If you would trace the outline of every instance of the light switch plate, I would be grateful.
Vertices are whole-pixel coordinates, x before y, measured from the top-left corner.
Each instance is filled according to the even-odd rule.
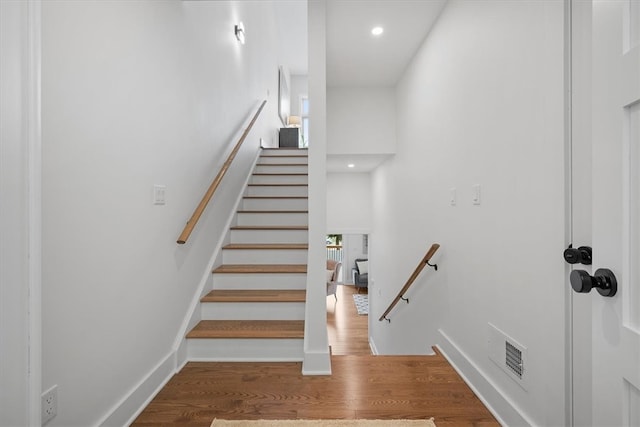
[[[456,206],[457,202],[457,192],[455,187],[450,189],[450,205],[452,206]]]
[[[472,186],[472,201],[474,205],[480,205],[481,203],[481,188],[480,184],[476,184]]]
[[[164,185],[154,185],[153,190],[153,204],[156,205],[165,205],[166,201],[166,186]]]

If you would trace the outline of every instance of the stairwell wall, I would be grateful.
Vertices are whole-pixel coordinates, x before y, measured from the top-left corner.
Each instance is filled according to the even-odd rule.
[[[192,2],[180,1],[92,2],[60,1],[43,3],[42,117],[43,121],[43,390],[58,384],[58,414],[48,426],[124,425],[175,369],[175,342],[210,259],[258,150],[260,137],[270,142],[280,125],[277,116],[278,51],[272,2]],[[264,98],[267,105],[189,241],[180,247],[174,241],[237,139],[241,125]],[[166,205],[152,205],[152,189],[155,184],[166,185]],[[243,20],[247,33],[246,45],[236,42],[233,26]]]
[[[564,189],[563,64],[563,1],[450,1],[396,88],[398,153],[377,169],[372,176],[374,242],[372,257],[385,263],[371,263],[371,274],[376,284],[371,299],[373,320],[370,333],[379,353],[427,353],[431,345],[439,343],[475,389],[506,425],[564,425],[565,398],[564,267],[561,255],[564,248]],[[525,363],[526,382],[516,382],[489,359],[489,322],[527,348]],[[443,245],[434,260],[440,266],[437,272],[427,268],[418,279],[408,294],[410,305],[401,304],[390,314],[391,323],[376,321],[433,242]],[[472,203],[472,185],[481,184],[480,206]],[[451,206],[452,189],[456,189],[456,204]]]

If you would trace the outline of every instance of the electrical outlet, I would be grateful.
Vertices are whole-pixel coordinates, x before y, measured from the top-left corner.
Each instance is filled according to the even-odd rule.
[[[55,385],[41,395],[42,402],[41,406],[42,406],[41,416],[43,425],[53,418],[57,415],[57,405],[58,401],[57,390],[57,385]]]

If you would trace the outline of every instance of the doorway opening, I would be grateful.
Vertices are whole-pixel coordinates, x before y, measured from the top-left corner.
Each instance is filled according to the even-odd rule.
[[[335,293],[327,295],[327,323],[330,347],[333,355],[356,355],[371,354],[368,333],[368,256],[369,235],[365,234],[328,234],[326,239],[327,249],[327,265],[333,265],[337,262],[340,263]]]

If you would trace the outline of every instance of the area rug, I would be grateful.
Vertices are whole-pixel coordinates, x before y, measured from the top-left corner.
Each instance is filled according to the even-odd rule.
[[[282,426],[295,427],[389,427],[436,427],[433,419],[419,420],[221,420],[215,419],[210,427],[278,427]]]
[[[368,295],[364,294],[365,295],[355,294],[353,296],[357,311],[359,315],[368,315],[369,308],[368,303]]]

